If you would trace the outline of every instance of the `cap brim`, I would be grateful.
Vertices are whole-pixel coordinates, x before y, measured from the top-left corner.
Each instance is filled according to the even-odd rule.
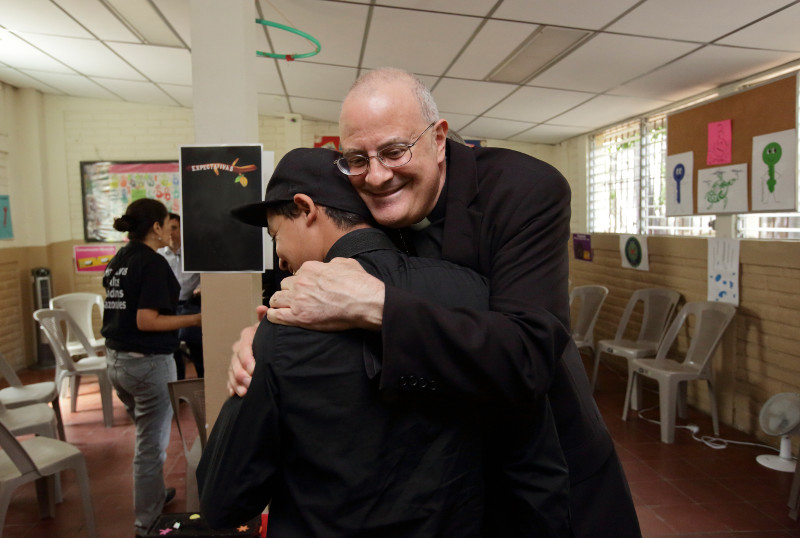
[[[246,224],[262,227],[268,227],[267,214],[267,208],[270,204],[262,201],[237,207],[230,210],[231,216],[235,219]]]

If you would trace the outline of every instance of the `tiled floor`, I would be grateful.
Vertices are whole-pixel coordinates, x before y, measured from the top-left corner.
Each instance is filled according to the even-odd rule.
[[[762,448],[731,445],[725,450],[711,449],[693,440],[688,430],[678,430],[674,446],[660,443],[658,426],[635,417],[624,423],[620,418],[626,379],[610,368],[602,368],[596,398],[615,441],[629,480],[644,536],[763,537],[800,536],[800,524],[788,518],[787,503],[792,475],[762,468],[755,460],[757,454],[769,452]],[[68,441],[78,446],[87,457],[97,527],[101,538],[131,537],[133,533],[131,463],[135,430],[116,397],[114,428],[103,428],[97,385],[89,382],[82,385],[76,414],[69,411],[69,400],[62,401]],[[15,493],[6,518],[3,537],[86,537],[78,490],[73,477],[67,472],[63,478],[64,503],[57,506],[56,518],[39,520],[34,485],[25,485]],[[184,462],[183,451],[176,427],[173,432],[165,468],[168,484],[177,487],[177,497],[167,511],[185,511]],[[710,418],[690,409],[689,422],[699,425],[701,435],[712,434]],[[52,371],[20,371],[24,383],[52,378]],[[756,440],[723,426],[720,437],[751,442]],[[196,432],[187,407],[181,413],[182,425],[192,438]],[[654,395],[646,395],[645,406],[655,401]],[[657,419],[657,409],[646,414]]]

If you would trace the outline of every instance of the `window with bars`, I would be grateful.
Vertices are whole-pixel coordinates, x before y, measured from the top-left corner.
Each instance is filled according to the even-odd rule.
[[[690,217],[666,217],[665,189],[667,125],[665,116],[660,116],[626,123],[607,130],[592,137],[589,164],[589,232],[623,233],[657,235],[713,235],[713,230],[709,225],[714,216]]]

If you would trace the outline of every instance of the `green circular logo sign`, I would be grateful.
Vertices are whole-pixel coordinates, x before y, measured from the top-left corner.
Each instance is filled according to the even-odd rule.
[[[624,250],[626,259],[631,266],[635,268],[641,264],[642,260],[642,248],[639,240],[635,237],[630,237],[626,242]]]

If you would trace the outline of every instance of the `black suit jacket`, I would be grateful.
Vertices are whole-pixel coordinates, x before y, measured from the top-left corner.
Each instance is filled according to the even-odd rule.
[[[499,416],[525,407],[545,395],[549,397],[562,448],[568,464],[572,491],[579,490],[587,479],[602,471],[615,449],[596,406],[580,356],[570,334],[568,291],[568,248],[571,191],[565,178],[549,164],[517,152],[496,148],[473,148],[447,141],[446,209],[442,243],[442,258],[472,268],[489,278],[490,286],[490,312],[447,309],[387,285],[382,331],[384,351],[381,387],[387,391],[397,390],[399,378],[413,374],[434,379],[464,400],[482,402],[499,410]],[[617,483],[624,494],[628,488],[619,468],[609,480]],[[583,506],[572,502],[572,520],[582,519]],[[618,501],[633,512],[630,495]],[[599,498],[607,493],[599,490],[586,498]],[[634,518],[631,528],[639,531]]]
[[[328,333],[275,325],[263,320],[253,341],[256,364],[250,388],[244,399],[233,398],[224,403],[197,470],[203,513],[214,526],[234,525],[258,515],[271,499],[269,536],[427,537],[446,536],[457,538],[480,535],[484,508],[484,425],[480,419],[480,409],[438,399],[438,383],[418,374],[397,380],[404,387],[402,397],[389,402],[382,398],[375,380],[364,373],[364,362],[379,360],[380,348],[378,333],[363,331]],[[399,252],[381,231],[372,229],[353,231],[335,243],[328,256],[355,257],[369,273],[393,285],[448,307],[484,310],[488,307],[488,290],[484,280],[472,271],[440,261],[411,258]],[[538,528],[564,528],[567,524],[566,469],[556,441],[544,435],[541,441],[520,451],[538,450],[531,458],[551,473],[540,481],[544,502],[536,516],[544,521]],[[549,428],[553,421],[546,404],[537,418]]]

